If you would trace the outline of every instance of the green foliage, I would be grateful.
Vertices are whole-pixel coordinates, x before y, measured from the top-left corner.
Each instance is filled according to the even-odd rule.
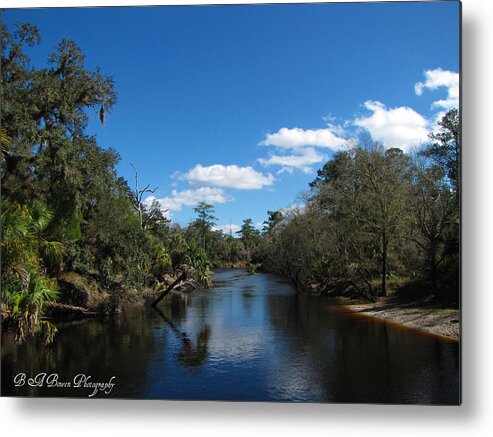
[[[115,167],[120,158],[113,149],[103,150],[97,143],[96,138],[87,133],[89,113],[95,111],[103,124],[116,101],[113,80],[96,69],[92,71],[85,67],[84,54],[72,40],[62,40],[48,57],[46,67],[32,67],[24,49],[41,42],[35,26],[20,23],[13,32],[2,26],[2,71],[1,82],[2,102],[1,125],[2,154],[0,164],[3,194],[1,223],[2,229],[2,323],[20,339],[38,333],[51,340],[55,330],[42,319],[44,304],[57,298],[57,282],[64,283],[62,279],[75,275],[88,283],[94,283],[111,298],[105,305],[114,306],[131,290],[140,290],[165,281],[170,276],[184,269],[206,286],[211,286],[210,257],[206,250],[221,246],[222,237],[211,229],[216,220],[213,207],[205,203],[197,204],[198,219],[186,229],[171,228],[157,201],[147,209],[139,197],[136,213],[135,196],[127,182],[117,176]]]
[[[8,331],[13,332],[18,340],[23,340],[29,335],[40,334],[47,343],[51,341],[56,330],[50,323],[41,319],[44,302],[56,301],[57,293],[55,282],[46,277],[44,272],[51,263],[59,262],[63,253],[63,246],[60,242],[47,240],[44,233],[53,217],[52,212],[44,205],[37,201],[33,201],[30,205],[21,205],[3,198],[1,218],[2,243],[2,326]]]
[[[244,220],[240,230],[237,233],[244,245],[246,253],[247,261],[251,261],[252,252],[260,242],[260,231],[254,227],[252,219],[249,218]]]
[[[85,68],[83,53],[73,41],[62,40],[49,56],[46,67],[36,68],[31,65],[24,48],[40,43],[39,31],[33,26],[20,23],[12,33],[2,24],[2,70],[1,81],[2,103],[2,148],[1,173],[3,194],[2,211],[2,287],[8,296],[2,300],[2,322],[11,327],[20,339],[36,331],[50,336],[54,331],[42,320],[43,302],[55,298],[47,290],[57,291],[57,279],[64,272],[76,272],[100,283],[103,288],[121,295],[129,288],[144,288],[155,273],[161,275],[171,263],[156,238],[157,224],[147,233],[141,228],[128,195],[128,184],[117,177],[115,168],[120,156],[111,149],[103,150],[86,131],[90,111],[95,111],[103,122],[116,102],[113,80],[96,69],[92,71]]]
[[[167,240],[169,236],[169,226],[170,220],[166,217],[164,215],[160,205],[158,201],[154,200],[152,203],[150,208],[143,211],[143,225],[144,229],[149,230],[153,235],[162,240]]]
[[[184,256],[184,261],[182,268],[186,270],[199,282],[208,288],[212,285],[212,281],[211,277],[212,273],[209,268],[209,258],[205,250],[193,241],[191,241],[187,246]]]
[[[379,271],[381,276],[380,294],[387,294],[386,282],[392,257],[392,249],[398,242],[407,219],[405,212],[408,192],[412,178],[412,164],[410,158],[399,149],[384,150],[380,145],[370,144],[363,147],[357,147],[347,152],[340,152],[326,165],[312,185],[316,193],[311,200],[312,206],[336,223],[340,232],[337,242],[346,255],[344,271],[352,273],[348,277],[360,288],[364,286],[372,293],[371,279]]]
[[[176,276],[180,272],[186,271],[191,277],[207,287],[212,286],[212,273],[210,269],[210,259],[206,251],[193,239],[187,240],[183,232],[175,232],[170,241],[171,253],[170,257],[173,272]]]
[[[440,124],[442,129],[440,133],[430,135],[430,144],[420,153],[413,157],[406,155],[399,149],[385,149],[377,144],[365,141],[349,150],[339,152],[318,171],[303,209],[281,217],[270,211],[257,254],[262,260],[264,269],[286,275],[292,278],[299,290],[351,290],[370,299],[382,294],[386,295],[396,282],[392,278],[405,278],[409,281],[420,281],[443,300],[453,301],[458,295],[459,239],[458,175],[460,150],[458,111],[453,110],[446,114]]]
[[[76,241],[82,239],[82,230],[81,225],[83,216],[81,211],[74,210],[70,217],[67,218],[62,224],[63,227],[61,233],[70,241]]]
[[[199,202],[194,209],[197,214],[197,218],[194,222],[190,224],[189,229],[189,235],[197,241],[199,241],[202,247],[206,251],[208,251],[209,241],[210,243],[212,228],[218,219],[214,215],[214,207],[206,202]]]
[[[33,335],[39,335],[45,343],[51,343],[56,332],[56,328],[52,323],[41,319],[42,310],[45,303],[55,301],[57,297],[57,292],[53,282],[43,277],[37,272],[33,270],[28,274],[27,281],[27,287],[17,287],[10,281],[6,281],[5,286],[2,287],[3,326],[7,332],[13,332],[17,340],[22,341],[27,337]],[[25,288],[19,292],[19,288]]]
[[[438,123],[440,127],[439,131],[430,135],[431,144],[427,148],[422,151],[422,155],[430,158],[437,167],[443,170],[456,195],[456,199],[458,199],[460,180],[460,147],[461,143],[460,134],[460,121],[458,109],[452,109],[446,113],[440,122]]]
[[[282,221],[284,217],[281,211],[269,211],[271,210],[267,211],[268,217],[267,221],[263,221],[263,227],[262,232],[265,234],[274,230]]]
[[[161,282],[164,280],[165,275],[171,271],[172,267],[172,260],[171,255],[168,251],[165,246],[156,239],[153,239],[151,242],[150,263],[150,272],[155,280]]]

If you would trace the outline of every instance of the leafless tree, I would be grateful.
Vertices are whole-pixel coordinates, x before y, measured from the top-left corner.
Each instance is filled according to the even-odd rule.
[[[139,217],[140,224],[142,228],[145,228],[144,217],[144,210],[142,201],[143,197],[146,193],[153,193],[159,188],[157,187],[151,189],[149,183],[143,188],[139,190],[139,180],[138,173],[134,165],[130,164],[134,170],[135,174],[135,188],[132,201],[133,205],[136,210]]]

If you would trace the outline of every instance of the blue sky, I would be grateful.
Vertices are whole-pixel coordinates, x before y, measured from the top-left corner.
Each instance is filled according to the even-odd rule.
[[[437,2],[168,7],[5,10],[2,17],[10,28],[17,21],[37,24],[42,37],[42,45],[28,51],[35,65],[43,64],[52,48],[62,38],[74,39],[86,55],[86,68],[101,67],[102,71],[115,79],[118,103],[102,128],[93,113],[89,128],[102,147],[113,147],[121,154],[118,173],[133,182],[132,163],[138,170],[143,183],[160,187],[154,195],[175,221],[184,225],[194,218],[193,203],[204,200],[214,204],[220,225],[237,224],[249,217],[256,223],[264,221],[267,211],[290,206],[323,164],[337,150],[343,149],[363,129],[387,147],[398,146],[409,152],[416,144],[424,142],[440,116],[458,103],[459,37],[459,3]]]

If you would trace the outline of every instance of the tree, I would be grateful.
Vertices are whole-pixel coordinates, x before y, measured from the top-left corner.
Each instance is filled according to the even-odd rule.
[[[389,252],[402,224],[405,220],[405,210],[407,190],[411,176],[410,170],[411,160],[399,149],[389,149],[385,151],[378,144],[370,144],[363,147],[357,147],[350,152],[340,152],[334,156],[333,160],[326,164],[312,185],[318,190],[315,200],[319,207],[332,217],[344,230],[352,252],[356,257],[360,271],[365,265],[364,261],[371,258],[373,253],[378,254],[381,281],[380,294],[387,295],[387,279],[389,267]],[[373,273],[369,269],[362,277],[371,277]]]
[[[244,220],[240,230],[236,232],[239,236],[245,247],[246,252],[247,256],[247,260],[250,262],[253,248],[255,248],[258,243],[260,239],[260,234],[259,230],[254,227],[252,219],[249,218]]]
[[[363,187],[362,194],[356,196],[358,201],[356,205],[360,206],[355,213],[358,221],[377,237],[380,241],[381,265],[381,292],[382,296],[387,296],[387,281],[389,258],[389,254],[393,240],[400,231],[401,226],[406,220],[405,212],[409,183],[411,178],[410,167],[410,159],[399,149],[389,149],[383,153],[379,151],[370,151],[362,154],[361,165]]]
[[[214,225],[217,221],[217,217],[213,216],[215,211],[213,206],[202,201],[197,204],[194,209],[198,216],[196,220],[194,221],[193,226],[199,230],[201,240],[202,248],[207,252],[207,245],[208,235]]]
[[[28,58],[23,51],[24,46],[31,46],[40,42],[38,31],[33,25],[19,24],[13,34],[9,33],[6,27],[2,25],[2,102],[9,103],[2,105],[2,125],[6,130],[7,137],[11,139],[6,147],[5,159],[2,166],[2,178],[3,194],[21,202],[40,197],[54,210],[56,226],[84,209],[84,201],[93,202],[91,195],[98,186],[97,176],[108,178],[107,174],[101,176],[101,171],[94,173],[94,169],[101,169],[107,163],[106,170],[117,162],[119,156],[112,150],[104,151],[97,147],[95,139],[87,134],[88,110],[98,111],[102,122],[116,101],[113,78],[102,75],[99,69],[91,71],[84,68],[84,56],[74,41],[62,40],[49,57],[49,67],[37,69],[30,67]],[[87,165],[95,155],[99,155],[91,163],[102,161],[90,169]],[[114,176],[114,169],[110,168],[110,177]]]
[[[458,109],[452,109],[444,115],[439,124],[440,128],[439,132],[430,134],[430,144],[419,154],[429,159],[421,165],[418,172],[414,189],[419,198],[415,205],[415,220],[421,232],[414,235],[414,241],[426,254],[428,268],[426,270],[435,291],[440,290],[443,296],[457,298],[455,291],[459,290],[460,222],[460,153],[461,149],[460,126],[460,115]]]
[[[138,173],[134,165],[132,163],[131,165],[134,170],[135,174],[135,188],[132,194],[132,202],[134,207],[137,212],[139,219],[140,224],[143,229],[145,229],[144,216],[144,207],[142,202],[144,194],[150,193],[154,193],[158,187],[151,189],[149,184],[143,188],[139,190],[139,180]],[[151,214],[154,215],[157,213],[157,210],[155,207]]]
[[[152,231],[151,232],[155,235],[162,239],[166,238],[169,230],[168,226],[171,221],[165,214],[168,210],[163,210],[158,200],[154,199],[152,202],[151,206],[143,211],[142,225],[143,229]]]
[[[320,279],[324,277],[328,280],[330,276],[341,279],[357,289],[359,293],[371,297],[374,293],[372,283],[376,268],[378,245],[375,240],[374,234],[364,227],[357,216],[362,216],[367,207],[361,204],[357,208],[356,201],[364,200],[362,172],[363,166],[359,165],[362,157],[366,152],[362,147],[339,152],[317,172],[317,178],[310,184],[313,191],[312,197],[308,201],[308,208],[324,218],[318,226],[323,226],[324,232],[319,234],[318,239],[322,234],[329,239],[326,250],[320,253],[320,258],[312,260],[316,273]],[[329,271],[322,272],[322,267]],[[374,208],[369,204],[370,209]]]
[[[459,198],[460,176],[460,152],[461,148],[460,129],[460,118],[458,109],[452,109],[446,113],[438,124],[440,128],[439,132],[430,134],[429,138],[431,143],[421,154],[431,159],[436,165],[444,170],[448,180],[455,194],[456,203],[458,204]]]
[[[453,195],[444,180],[443,170],[433,164],[432,166],[417,169],[417,173],[413,187],[413,193],[409,204],[410,210],[409,212],[414,219],[409,234],[409,238],[416,243],[425,254],[425,269],[428,273],[433,289],[438,291],[438,269],[446,257],[447,240],[454,215],[454,202]]]
[[[441,143],[433,142],[422,152],[413,157],[396,148],[389,149],[363,138],[359,144],[348,150],[337,152],[317,173],[317,177],[310,183],[311,191],[305,198],[304,208],[293,214],[285,213],[279,222],[277,214],[269,212],[258,253],[261,257],[264,269],[288,276],[295,282],[298,289],[328,293],[356,293],[372,300],[379,295],[386,296],[389,289],[414,283],[416,290],[429,290],[428,282],[438,293],[442,302],[456,296],[459,286],[459,212],[457,200],[459,181],[453,182],[458,174],[457,159],[457,113],[452,111],[441,124],[448,129],[447,133],[430,135],[432,140],[440,139]]]
[[[262,231],[264,234],[273,231],[277,225],[281,223],[283,219],[283,215],[281,211],[269,211],[271,210],[267,211],[268,216],[267,220],[263,222],[263,227]]]
[[[120,158],[114,150],[101,148],[94,137],[87,132],[89,113],[96,112],[102,124],[116,101],[113,79],[101,73],[99,69],[89,70],[85,66],[83,53],[73,41],[62,40],[49,57],[47,66],[39,68],[31,65],[24,49],[40,42],[38,31],[33,25],[19,24],[11,34],[5,26],[1,26],[2,57],[1,88],[2,109],[1,114],[1,153],[0,168],[2,188],[2,293],[2,319],[19,338],[38,333],[49,336],[54,332],[42,319],[45,302],[70,295],[73,290],[64,289],[67,276],[76,277],[76,282],[90,284],[83,293],[104,293],[110,304],[129,290],[140,290],[151,282],[155,274],[163,276],[166,268],[172,269],[168,250],[155,242],[166,225],[154,209],[135,214],[128,183],[117,175],[115,167]],[[136,185],[137,195],[149,188],[142,190]],[[147,225],[151,232],[143,232]]]

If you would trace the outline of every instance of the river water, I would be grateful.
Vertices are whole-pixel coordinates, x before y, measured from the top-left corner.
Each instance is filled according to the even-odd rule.
[[[144,305],[131,307],[118,316],[107,320],[86,320],[63,325],[53,345],[43,346],[34,341],[17,346],[5,336],[2,346],[2,395],[25,396],[59,396],[86,397],[94,393],[93,382],[113,382],[114,386],[106,385],[107,394],[97,389],[94,397],[213,400],[446,404],[458,404],[460,396],[459,347],[457,343],[367,318],[351,316],[322,297],[296,296],[292,285],[282,278],[267,274],[251,275],[242,270],[218,270],[214,276],[214,288],[168,297],[159,303],[159,311]],[[20,373],[27,375],[23,386],[14,387],[14,377]],[[27,379],[43,373],[36,386],[30,386]],[[86,375],[86,385],[79,379],[78,387],[73,378],[80,374]],[[22,384],[22,374],[17,381]]]

